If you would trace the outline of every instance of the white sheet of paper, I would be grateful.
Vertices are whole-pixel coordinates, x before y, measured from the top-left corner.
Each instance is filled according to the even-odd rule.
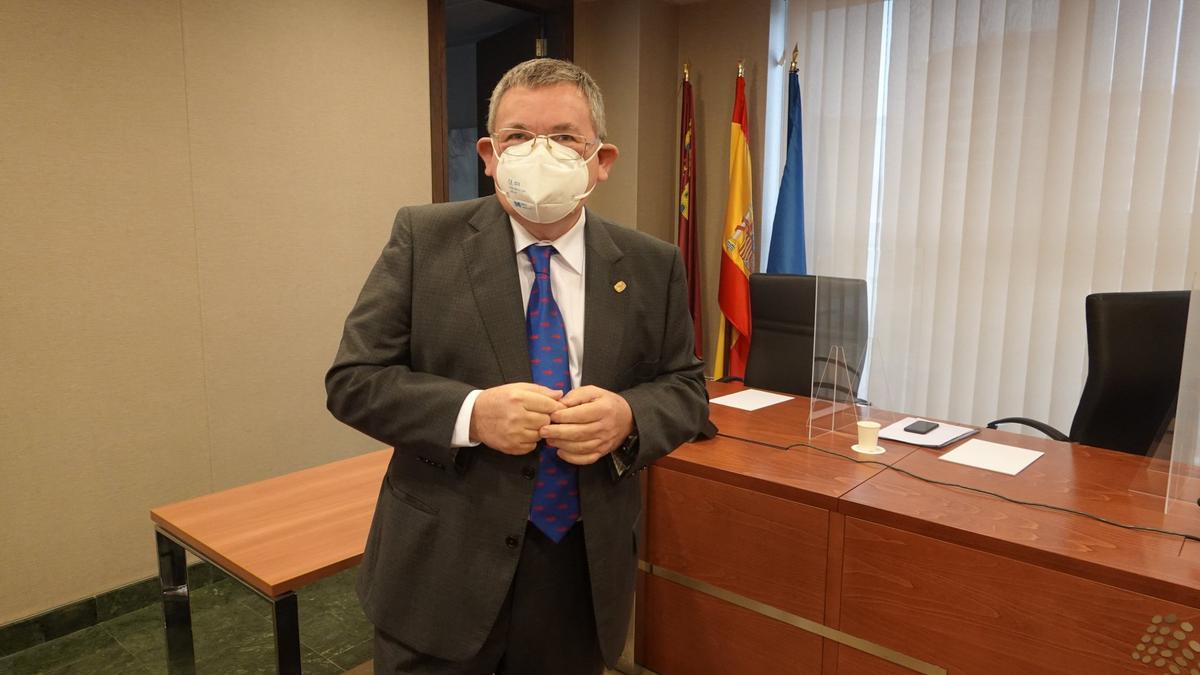
[[[941,455],[939,459],[1011,475],[1016,475],[1034,461],[1041,457],[1044,453],[1013,446],[976,439],[971,439],[954,449]]]
[[[745,390],[711,399],[710,403],[736,408],[748,411],[753,411],[792,399],[792,397],[754,389],[745,389]]]
[[[963,436],[977,432],[974,428],[941,423],[936,429],[924,434],[920,434],[904,431],[905,427],[922,418],[914,417],[907,417],[883,428],[880,432],[880,439],[893,440],[925,447],[939,448]]]

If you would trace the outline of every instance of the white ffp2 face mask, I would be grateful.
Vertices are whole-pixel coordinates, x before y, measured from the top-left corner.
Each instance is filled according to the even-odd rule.
[[[546,140],[540,144],[536,138],[526,142],[536,144],[528,154],[521,155],[510,150],[499,155],[496,176],[496,186],[521,216],[532,222],[544,224],[558,221],[570,214],[582,200],[591,193],[587,163],[591,158],[560,159],[551,154],[548,144],[555,141]]]

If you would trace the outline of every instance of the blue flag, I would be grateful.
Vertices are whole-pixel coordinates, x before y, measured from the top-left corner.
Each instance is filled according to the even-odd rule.
[[[803,158],[800,91],[797,72],[793,71],[789,74],[788,97],[787,149],[784,170],[778,195],[767,267],[767,273],[807,274],[805,235],[804,231]]]

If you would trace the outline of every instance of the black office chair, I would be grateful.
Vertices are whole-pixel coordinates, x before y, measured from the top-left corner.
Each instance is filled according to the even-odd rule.
[[[1140,455],[1147,455],[1162,436],[1174,413],[1179,387],[1190,294],[1186,291],[1100,293],[1087,296],[1085,303],[1088,350],[1088,374],[1068,436],[1047,424],[1023,417],[1004,418],[988,423],[988,428],[996,429],[998,424],[1017,423],[1031,427],[1055,440],[1075,442]]]
[[[807,396],[812,395],[813,381],[825,375],[826,382],[819,383],[819,394],[831,397],[834,364],[829,362],[831,346],[843,347],[845,362],[856,386],[862,373],[867,351],[867,293],[865,280],[810,275],[752,274],[750,278],[751,340],[744,381],[748,386]],[[857,393],[843,383],[836,388],[843,393],[853,396]]]

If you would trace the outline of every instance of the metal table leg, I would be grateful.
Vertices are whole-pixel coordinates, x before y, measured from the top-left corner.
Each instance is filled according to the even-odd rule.
[[[277,671],[280,675],[299,675],[301,671],[301,658],[299,632],[298,599],[295,593],[289,592],[272,601],[274,632],[276,645]]]
[[[187,581],[187,564],[185,549],[156,529],[156,538],[162,601],[166,631],[168,670],[172,675],[194,675],[195,667],[190,610],[190,599]]]

